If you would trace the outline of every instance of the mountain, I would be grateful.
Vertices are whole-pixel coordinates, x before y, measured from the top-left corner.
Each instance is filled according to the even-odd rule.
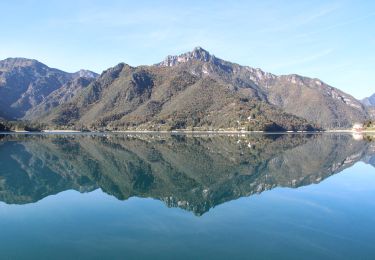
[[[134,67],[122,63],[103,72],[98,79],[69,101],[37,119],[57,127],[81,127],[91,129],[107,129],[111,130],[134,129],[170,130],[175,129],[199,129],[204,130],[215,129],[274,130],[305,130],[320,126],[326,128],[349,128],[355,122],[364,121],[369,117],[369,113],[361,103],[353,97],[318,80],[296,75],[287,75],[279,76],[246,66],[243,66],[220,59],[198,46],[193,51],[177,56],[169,56],[163,61],[155,65]]]
[[[372,95],[372,96],[365,98],[361,101],[367,108],[369,114],[372,121],[375,119],[375,94]]]
[[[174,67],[179,66],[184,68],[199,76],[206,76],[221,80],[231,85],[240,92],[246,92],[247,95],[256,97],[268,103],[276,106],[287,112],[306,119],[327,128],[351,127],[354,122],[363,121],[368,117],[368,113],[365,107],[360,102],[350,95],[328,85],[318,79],[314,79],[301,76],[295,74],[278,76],[261,70],[228,62],[211,55],[202,48],[198,47],[192,51],[178,56],[168,56],[167,59],[156,65],[166,67]],[[193,61],[201,61],[197,64],[192,66]]]
[[[76,136],[34,135],[30,136],[20,135],[0,135],[0,156],[5,159],[0,161],[0,201],[13,204],[31,203],[62,191],[74,189],[80,192],[89,192],[98,188],[120,200],[125,200],[133,196],[153,198],[163,201],[170,207],[179,207],[193,212],[197,215],[201,215],[216,206],[231,200],[258,193],[278,187],[289,187],[294,188],[319,182],[345,169],[362,160],[371,163],[375,155],[375,144],[364,140],[355,140],[349,135],[248,135],[244,136],[170,135],[151,135],[145,134],[113,135],[90,134]]]
[[[372,96],[362,99],[361,103],[362,102],[365,106],[375,106],[375,94],[372,95]]]
[[[293,74],[279,76],[254,68],[240,65],[220,59],[198,46],[193,51],[174,56],[169,56],[163,61],[154,65],[133,67],[123,63],[108,69],[99,76],[93,72],[82,70],[75,73],[68,73],[48,67],[38,61],[19,58],[0,61],[0,116],[9,119],[24,119],[45,124],[49,127],[101,130],[171,130],[175,129],[208,130],[220,129],[237,130],[262,130],[271,131],[349,128],[356,122],[363,122],[375,115],[375,109],[367,107],[353,97],[316,79],[309,78]]]
[[[87,70],[82,69],[80,70],[79,71],[72,74],[74,80],[75,79],[80,78],[93,79],[97,78],[99,75],[97,73]]]
[[[23,118],[28,120],[32,120],[34,118],[42,116],[48,113],[53,108],[68,102],[84,88],[86,88],[89,84],[95,80],[95,77],[86,77],[86,75],[83,77],[80,76],[69,81],[54,91],[44,98],[44,100],[37,105],[28,110]]]
[[[182,66],[168,67],[160,65],[133,67],[122,63],[102,73],[100,77],[72,100],[72,101],[62,105],[45,117],[37,118],[52,125],[74,127],[83,127],[91,129],[146,129],[161,130],[184,129],[231,129],[258,130],[310,130],[315,128],[305,120],[295,116],[288,114],[250,93],[251,89],[238,91],[235,86],[229,84],[218,77],[206,77],[190,71],[203,62],[198,58],[192,59],[189,69]]]
[[[155,66],[146,66],[134,67],[124,64],[120,64],[104,72],[100,77],[69,102],[60,106],[47,116],[39,119],[51,125],[74,127],[84,127],[92,130],[99,129],[108,129],[112,130],[123,129],[142,129],[165,130],[197,128],[207,130],[212,128],[216,129],[241,128],[247,130],[310,130],[314,128],[305,120],[289,114],[259,99],[236,90],[231,86],[214,78],[197,76],[183,67],[174,68]]]
[[[50,68],[44,64],[32,59],[18,58],[9,58],[0,61],[0,117],[7,119],[21,119],[29,111],[44,101],[48,95],[62,87],[70,81],[82,78],[94,79],[97,75],[92,72],[84,70],[74,73],[69,73],[56,69]]]

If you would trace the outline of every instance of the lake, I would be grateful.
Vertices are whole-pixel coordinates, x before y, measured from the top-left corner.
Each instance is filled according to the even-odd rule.
[[[225,135],[203,134],[199,135],[141,134],[0,134],[0,259],[373,259],[375,252],[375,143],[368,137],[346,134],[277,134]]]

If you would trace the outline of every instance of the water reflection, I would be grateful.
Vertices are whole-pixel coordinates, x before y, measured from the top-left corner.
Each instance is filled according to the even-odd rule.
[[[252,195],[279,186],[292,188],[319,182],[332,175],[337,173],[361,160],[375,166],[375,144],[366,138],[354,138],[350,135],[338,134],[308,135],[258,135],[210,136],[127,134],[105,134],[95,135],[86,134],[82,135],[0,135],[0,200],[9,204],[22,204],[35,202],[47,196],[71,189],[83,192],[88,192],[99,188],[120,200],[125,200],[132,196],[153,198],[164,201],[168,207],[179,207],[193,212],[197,215],[201,215],[217,205],[240,197]]]

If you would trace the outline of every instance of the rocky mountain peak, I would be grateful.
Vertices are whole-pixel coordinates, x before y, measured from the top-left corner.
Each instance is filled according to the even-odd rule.
[[[211,60],[213,56],[207,51],[205,50],[201,47],[196,47],[190,52],[189,52],[179,55],[170,55],[166,57],[166,59],[158,64],[156,65],[161,66],[169,67],[173,66],[193,60],[207,62]]]
[[[74,74],[75,77],[79,77],[91,79],[99,77],[98,76],[98,74],[89,70],[86,70],[82,69],[80,70],[75,73]]]
[[[211,57],[210,53],[202,48],[202,47],[197,46],[199,47],[195,47],[191,53],[190,51],[190,56],[195,59],[198,60],[205,61],[209,61]]]

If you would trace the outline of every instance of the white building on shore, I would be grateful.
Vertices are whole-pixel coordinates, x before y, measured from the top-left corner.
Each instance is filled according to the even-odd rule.
[[[352,130],[358,132],[362,132],[364,129],[364,127],[362,123],[355,123],[352,128]]]

